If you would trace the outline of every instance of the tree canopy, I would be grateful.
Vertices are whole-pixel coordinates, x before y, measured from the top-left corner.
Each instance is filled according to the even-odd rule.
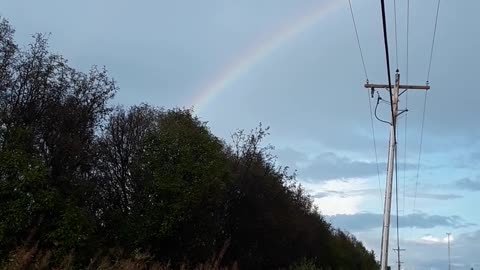
[[[174,268],[199,265],[215,257],[219,265],[237,267],[241,269],[284,269],[301,265],[327,269],[378,269],[375,256],[350,234],[333,228],[319,213],[310,197],[287,168],[276,165],[269,146],[264,146],[263,140],[268,134],[268,129],[260,126],[250,132],[236,131],[230,144],[213,135],[206,124],[187,109],[164,109],[142,104],[128,108],[111,105],[117,86],[104,69],[94,67],[86,73],[73,69],[63,57],[49,52],[45,35],[37,34],[30,45],[23,49],[14,41],[14,30],[5,18],[0,21],[0,266],[22,269],[62,268],[91,269],[123,259],[138,259],[141,254],[148,257],[138,269],[149,268],[158,263]],[[18,260],[21,251],[28,255]]]

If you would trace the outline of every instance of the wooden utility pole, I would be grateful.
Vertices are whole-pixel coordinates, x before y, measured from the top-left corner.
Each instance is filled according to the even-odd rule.
[[[400,85],[400,75],[397,69],[395,76],[395,84],[393,90],[390,85],[374,84],[365,83],[364,87],[373,91],[379,88],[380,89],[392,89],[392,99],[392,115],[390,131],[389,150],[387,170],[386,188],[385,193],[384,212],[382,232],[381,253],[381,270],[387,270],[388,261],[389,239],[389,234],[391,214],[391,205],[392,191],[396,144],[396,130],[397,118],[403,111],[399,112],[398,108],[399,98],[402,93],[400,93],[400,89],[407,91],[408,90],[429,90],[431,86]]]
[[[451,233],[447,233],[448,250],[448,269],[451,270],[451,263],[450,248],[450,237]]]
[[[397,252],[397,262],[398,270],[401,270],[401,264],[403,263],[400,259],[401,255],[400,257],[401,254],[399,254],[403,251],[405,251],[405,249],[402,249],[398,248],[393,250]]]

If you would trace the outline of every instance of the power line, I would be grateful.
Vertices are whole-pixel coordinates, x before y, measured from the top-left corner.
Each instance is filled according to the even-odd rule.
[[[428,67],[427,78],[427,84],[429,83],[429,79],[433,54],[434,47],[436,34],[437,25],[439,12],[440,2],[440,0],[438,0],[437,5],[435,20],[433,36],[432,41],[430,55],[429,63]]]
[[[378,106],[380,101],[384,101],[383,100],[378,93],[377,91],[377,100],[374,112],[375,118],[379,121],[386,124],[392,125],[393,124],[389,122],[381,119],[378,117],[377,112]]]
[[[384,42],[386,62],[387,69],[388,83],[388,87],[390,99],[390,104],[392,120],[392,134],[391,140],[394,139],[390,143],[396,144],[396,122],[395,118],[396,118],[394,110],[393,96],[391,78],[390,65],[388,45],[388,39],[386,22],[385,9],[385,5],[384,0],[381,0],[382,22],[384,38]],[[382,262],[382,270],[384,270],[383,268],[384,260],[386,266],[386,258],[388,251],[385,251],[385,254],[383,254],[383,250],[388,250],[388,225],[387,227],[387,233],[386,240],[384,239],[385,235],[385,227],[383,227],[382,236],[382,254],[381,258]],[[386,241],[387,248],[384,245],[384,241]],[[389,151],[392,151],[394,149],[389,148]],[[378,106],[378,100],[377,103]]]
[[[383,207],[382,191],[380,176],[380,172],[378,160],[378,155],[376,141],[375,131],[374,127],[373,118],[372,107],[370,97],[369,98],[368,93],[367,91],[367,95],[369,103],[369,108],[371,124],[373,144],[374,148],[375,159],[377,172],[378,184],[379,184],[380,200]],[[364,73],[367,83],[368,81],[368,75],[361,45],[355,18],[351,2],[351,0],[348,0],[349,4],[350,12],[355,32],[355,34],[359,51],[361,58]]]
[[[407,145],[408,139],[407,135],[408,123],[408,111],[405,115],[404,140],[404,148],[403,167],[403,192],[402,190],[403,195],[403,199],[402,214],[405,214],[405,210],[406,192],[406,174],[407,154]],[[408,98],[408,94],[406,94],[406,110],[408,110]]]
[[[371,124],[372,134],[375,157],[375,160],[376,164],[377,174],[380,196],[381,207],[383,207],[383,199],[380,176],[380,171],[379,167],[377,150],[376,139],[374,126],[372,110],[371,100],[369,95],[367,91],[367,96],[369,103],[369,107]]]
[[[355,19],[351,2],[351,0],[349,0],[349,6],[353,24],[354,26],[357,43],[359,50],[363,67],[364,72],[366,79],[367,83],[368,81],[368,76],[365,62],[363,54],[363,51],[360,44],[359,36],[357,28]]]
[[[396,63],[396,68],[398,71],[398,47],[397,30],[397,13],[396,4],[396,0],[393,1],[394,5],[394,27],[395,41],[395,45]]]
[[[397,270],[400,270],[400,261],[401,263],[400,256],[400,248],[399,219],[399,208],[398,189],[398,162],[397,164],[398,159],[397,152],[398,154],[397,148],[397,144],[395,144],[395,155],[394,159],[395,167],[395,180],[396,204],[396,230],[397,246],[397,250],[399,251],[397,255],[398,255],[399,269]]]
[[[388,39],[386,22],[385,7],[384,0],[381,0],[382,19],[383,29],[384,38],[384,42],[386,61],[388,80],[388,86],[390,97],[391,110],[392,120],[393,130],[395,141],[396,139],[396,127],[395,129],[396,124],[393,105],[393,97],[391,80],[390,63],[389,56],[388,43]]]
[[[407,149],[407,141],[408,117],[408,91],[406,92],[405,103],[406,104],[405,108],[407,112],[405,115],[405,120],[404,143],[404,152],[403,175],[403,200],[402,213],[405,214],[405,207],[406,195],[405,197],[406,189],[406,171]],[[410,0],[407,0],[407,14],[406,18],[407,22],[406,31],[406,83],[408,86],[409,80],[409,30],[410,4]]]
[[[416,206],[416,199],[417,195],[419,178],[420,166],[421,157],[423,141],[424,124],[425,120],[425,115],[427,103],[428,91],[425,91],[424,101],[423,112],[421,128],[420,139],[419,151],[417,167],[416,179],[415,188],[414,199],[413,208],[413,212],[415,212]]]
[[[417,170],[415,188],[414,200],[413,207],[413,211],[415,211],[416,207],[416,200],[418,188],[419,176],[421,156],[422,147],[423,141],[424,125],[425,119],[425,115],[427,103],[428,92],[425,92],[424,101],[424,105],[422,119],[420,138],[419,153],[418,157]],[[429,79],[433,54],[434,47],[437,27],[438,19],[440,4],[440,0],[438,0],[437,3],[436,13],[435,18],[434,28],[431,47],[430,53],[429,66],[428,64],[427,78],[426,83],[429,84]]]
[[[388,244],[389,238],[390,216],[393,170],[395,173],[395,188],[396,210],[396,224],[398,259],[398,268],[400,269],[400,241],[399,224],[398,167],[398,154],[397,131],[396,127],[398,114],[398,102],[400,83],[400,77],[398,67],[398,47],[396,13],[396,0],[394,0],[395,22],[395,32],[396,62],[397,66],[395,78],[395,93],[393,93],[392,88],[389,53],[388,46],[388,39],[385,10],[385,1],[381,0],[381,5],[383,32],[388,80],[388,88],[390,96],[391,112],[392,117],[390,139],[387,185],[384,214],[384,222],[382,231],[381,262],[381,270],[387,269],[388,261]],[[417,177],[415,191],[414,208],[415,210],[415,203],[418,186],[418,179],[420,167],[421,154],[421,150],[423,142],[423,135],[425,116],[427,97],[427,92],[425,92],[424,108],[423,113],[419,156],[417,170]],[[432,43],[431,57],[429,63],[429,67],[426,86],[411,86],[407,85],[401,87],[406,90],[410,89],[418,89],[429,90],[428,80],[430,71],[437,23],[439,5],[438,3],[435,22],[434,37]],[[374,89],[382,85],[368,84],[364,87]],[[405,150],[404,158],[406,161],[406,145]],[[379,101],[377,99],[377,107]],[[406,130],[405,132],[405,140],[406,138]],[[405,171],[404,176],[405,179]]]
[[[406,29],[406,82],[408,86],[409,76],[409,37],[410,19],[410,0],[407,0],[407,14],[406,18],[407,22]],[[408,90],[407,92],[407,98],[408,96]]]

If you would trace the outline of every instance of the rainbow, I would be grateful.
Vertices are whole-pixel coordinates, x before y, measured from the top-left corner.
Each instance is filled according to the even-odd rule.
[[[228,65],[204,87],[198,93],[188,104],[192,104],[197,112],[215,96],[229,85],[235,81],[250,69],[258,62],[273,52],[277,48],[284,43],[318,23],[322,17],[330,11],[339,6],[344,1],[336,0],[324,1],[310,12],[288,24],[284,27],[273,33],[269,38],[245,51],[238,57]]]

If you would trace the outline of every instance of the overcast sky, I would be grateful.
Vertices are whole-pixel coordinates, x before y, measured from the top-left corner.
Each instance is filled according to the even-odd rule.
[[[35,32],[50,33],[50,50],[65,56],[73,66],[85,71],[93,64],[105,66],[121,88],[113,103],[129,105],[145,102],[162,107],[194,107],[198,116],[207,121],[213,132],[226,140],[237,129],[253,129],[260,122],[271,127],[271,135],[266,142],[273,144],[280,163],[297,169],[299,179],[314,198],[319,208],[334,225],[351,232],[378,254],[381,234],[388,126],[379,122],[374,123],[378,155],[379,177],[374,152],[367,91],[362,86],[365,80],[347,0],[262,0],[146,1],[102,0],[67,1],[61,0],[3,0],[0,4],[0,15],[8,19],[15,28],[17,41],[25,47]],[[441,2],[430,80],[431,89],[428,94],[420,169],[417,170],[424,92],[410,92],[408,96],[408,122],[405,126],[405,117],[399,120],[399,198],[401,247],[406,249],[402,258],[406,269],[447,269],[446,231],[452,233],[452,261],[455,269],[480,268],[480,216],[475,206],[480,204],[480,128],[476,116],[480,114],[478,82],[480,35],[477,21],[480,2],[475,0],[445,1]],[[380,0],[352,0],[369,80],[373,83],[387,83],[381,20]],[[425,85],[437,0],[411,0],[410,6],[409,83]],[[402,83],[406,83],[406,0],[397,0],[398,57]],[[393,17],[393,0],[386,0],[392,71],[396,67]],[[379,116],[388,117],[388,105],[380,104]],[[400,105],[405,108],[407,95],[403,95]],[[390,264],[396,263],[393,251],[390,256]],[[392,249],[396,244],[395,238],[391,238]]]

